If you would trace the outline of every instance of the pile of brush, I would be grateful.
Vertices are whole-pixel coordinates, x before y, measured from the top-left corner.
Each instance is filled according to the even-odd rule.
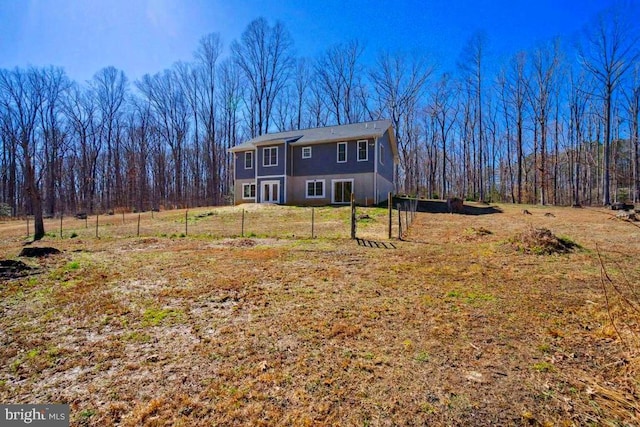
[[[509,242],[514,248],[520,252],[539,255],[547,255],[568,253],[579,247],[576,243],[567,238],[555,236],[549,229],[530,227],[510,239]]]

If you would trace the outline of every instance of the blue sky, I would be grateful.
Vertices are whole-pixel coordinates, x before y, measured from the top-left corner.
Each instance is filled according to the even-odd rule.
[[[332,44],[357,38],[366,44],[365,61],[371,61],[380,50],[422,52],[440,65],[439,72],[452,71],[466,41],[475,30],[485,30],[491,57],[499,63],[517,51],[528,49],[537,43],[560,35],[567,45],[591,17],[610,2],[603,0],[479,0],[471,1],[449,0],[393,1],[329,0],[319,1],[221,0],[0,0],[0,68],[53,65],[64,67],[71,78],[80,81],[88,80],[102,67],[112,65],[124,71],[131,81],[147,73],[154,73],[169,67],[178,60],[190,60],[200,38],[211,31],[220,33],[227,53],[230,42],[238,37],[252,19],[263,16],[270,21],[281,20],[291,33],[298,56],[315,57]]]

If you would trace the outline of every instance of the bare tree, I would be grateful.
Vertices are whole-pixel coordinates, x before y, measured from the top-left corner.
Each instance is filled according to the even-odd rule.
[[[195,54],[198,73],[200,90],[198,94],[199,102],[199,115],[204,124],[205,132],[203,136],[203,152],[205,159],[205,178],[206,186],[205,199],[214,204],[220,203],[221,181],[219,172],[226,156],[219,157],[216,139],[217,96],[216,89],[218,78],[218,63],[223,47],[220,35],[216,33],[211,33],[201,38]],[[196,141],[196,145],[199,145],[198,136],[199,132],[198,123],[198,115],[195,115],[194,122]]]
[[[41,70],[43,78],[43,102],[42,107],[39,111],[40,130],[43,146],[44,175],[45,181],[44,185],[46,210],[51,216],[56,213],[57,190],[61,190],[63,177],[62,170],[64,164],[65,138],[64,125],[63,110],[62,106],[65,93],[71,84],[62,68],[49,67]],[[61,199],[60,204],[60,211],[65,210]]]
[[[640,58],[640,32],[636,26],[637,11],[632,5],[628,8],[622,3],[618,3],[598,14],[595,20],[584,30],[584,42],[579,47],[579,56],[582,66],[593,76],[600,86],[600,95],[604,102],[604,120],[603,189],[603,204],[608,206],[611,202],[611,160],[612,118],[613,100],[614,94],[619,87],[624,76],[629,70]]]
[[[532,76],[529,87],[528,94],[535,117],[540,139],[540,162],[536,163],[536,167],[540,174],[540,204],[547,205],[548,181],[547,146],[548,129],[547,128],[551,112],[553,91],[554,87],[558,84],[557,80],[557,76],[560,60],[559,44],[556,40],[552,45],[538,47],[534,52],[532,56]]]
[[[98,158],[101,152],[102,146],[96,126],[96,106],[89,88],[85,89],[74,83],[68,90],[68,94],[65,98],[65,115],[70,125],[74,145],[79,164],[78,178],[80,198],[80,204],[86,212],[93,212],[95,206]]]
[[[250,131],[252,137],[269,132],[270,122],[275,99],[285,86],[293,65],[292,47],[293,43],[289,33],[281,22],[277,22],[271,27],[265,18],[258,18],[250,23],[242,35],[240,41],[234,41],[231,45],[231,51],[235,61],[243,71],[250,90],[250,101],[255,107],[252,117],[253,122]]]
[[[34,240],[40,240],[45,234],[42,206],[42,198],[38,182],[40,177],[36,173],[36,156],[38,151],[37,130],[37,119],[43,104],[45,85],[42,71],[35,68],[21,69],[17,68],[11,71],[0,69],[0,101],[13,124],[10,128],[17,133],[12,136],[17,142],[17,147],[21,150],[23,167],[25,192],[30,204],[30,210],[34,217]]]
[[[173,184],[171,193],[173,204],[184,205],[184,149],[189,126],[189,112],[188,101],[177,80],[175,72],[171,70],[166,70],[153,76],[145,75],[135,84],[147,99],[155,116],[155,120],[164,142],[170,147],[173,164]]]
[[[219,85],[218,102],[221,107],[221,113],[223,132],[222,131],[225,152],[230,148],[236,145],[238,141],[239,111],[244,94],[244,92],[241,82],[240,70],[238,66],[235,62],[227,60],[221,64],[218,76]],[[223,194],[229,195],[233,184],[232,179],[232,156],[225,153],[225,168]]]
[[[459,65],[464,75],[464,78],[470,90],[474,97],[475,105],[474,111],[475,115],[475,123],[477,128],[477,160],[476,165],[477,171],[476,178],[477,182],[478,196],[480,200],[484,200],[484,163],[485,149],[484,151],[485,135],[483,116],[483,100],[484,64],[486,53],[486,48],[487,42],[485,32],[478,31],[473,34],[464,47]],[[472,135],[476,135],[475,131]]]
[[[442,198],[446,198],[449,194],[449,189],[447,173],[448,170],[447,165],[449,162],[448,147],[450,143],[450,135],[456,122],[456,117],[458,113],[456,100],[456,89],[451,81],[451,77],[446,72],[436,84],[432,97],[432,113],[435,119],[437,126],[437,134],[440,140],[440,153],[442,157],[441,184],[440,193]]]
[[[639,127],[640,105],[640,63],[637,63],[634,67],[632,78],[625,91],[626,109],[628,117],[630,139],[629,137],[630,146],[629,150],[631,154],[631,168],[632,170],[630,196],[634,204],[640,200],[640,131]]]
[[[364,84],[360,77],[365,72],[361,60],[364,47],[358,40],[353,40],[345,44],[338,44],[331,47],[322,55],[318,59],[315,65],[315,73],[319,87],[324,93],[328,108],[333,116],[333,121],[338,124],[354,123],[360,120],[363,114],[362,95]]]
[[[413,158],[416,154],[416,148],[413,144],[417,143],[416,133],[411,122],[406,118],[416,118],[418,106],[424,93],[427,81],[432,71],[423,58],[416,57],[409,59],[405,54],[399,53],[392,55],[388,53],[380,53],[370,76],[377,98],[380,113],[384,116],[390,117],[393,123],[401,155],[401,166],[404,172],[405,180],[404,187],[406,191],[418,191],[414,184],[417,180],[415,175],[407,172],[417,169],[412,167]]]
[[[105,209],[110,210],[113,206],[113,191],[117,195],[122,194],[122,186],[118,153],[120,140],[120,119],[123,113],[123,108],[128,86],[127,79],[123,72],[113,67],[106,67],[97,72],[94,76],[92,84],[99,114],[99,136],[106,151],[107,158],[104,173]]]
[[[526,61],[527,55],[523,52],[518,53],[510,60],[505,78],[505,86],[504,102],[510,106],[505,108],[505,114],[508,114],[506,110],[511,111],[510,118],[514,122],[515,130],[516,154],[516,186],[517,188],[515,200],[518,203],[522,203],[523,197],[524,157],[524,137],[525,107],[527,96],[527,90],[529,83],[526,73]],[[505,120],[509,120],[508,116]]]

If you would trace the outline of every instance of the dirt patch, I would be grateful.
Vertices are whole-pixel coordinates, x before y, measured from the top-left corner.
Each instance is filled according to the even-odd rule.
[[[480,226],[481,227],[471,227],[464,230],[464,235],[458,240],[465,241],[475,241],[480,240],[484,238],[493,234],[492,231],[484,227]]]
[[[225,241],[224,244],[225,246],[238,247],[253,247],[257,245],[256,241],[252,239],[246,238],[242,238],[240,239],[234,239]]]
[[[0,260],[0,279],[10,279],[15,278],[22,277],[29,274],[33,269],[21,261],[15,260]]]
[[[559,237],[553,234],[549,229],[543,228],[537,228],[531,227],[511,238],[509,242],[514,248],[520,252],[541,255],[562,254],[572,252],[580,246],[565,237]]]
[[[61,250],[51,247],[24,247],[18,256],[22,257],[26,257],[37,258],[45,257],[51,255],[59,254]]]

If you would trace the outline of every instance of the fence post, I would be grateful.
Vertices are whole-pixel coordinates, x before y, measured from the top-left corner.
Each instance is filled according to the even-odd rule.
[[[314,231],[315,213],[315,209],[316,208],[312,207],[311,224],[311,238],[314,239]]]
[[[26,217],[27,225],[27,239],[30,235],[30,229],[29,222],[29,218],[28,213]]]
[[[241,237],[244,237],[245,218],[245,209],[242,209],[241,229]]]
[[[139,238],[140,234],[140,226],[141,216],[140,212],[138,216],[137,227],[137,235]]]
[[[125,222],[125,213],[123,208],[122,213],[122,223],[124,226]]]
[[[100,237],[98,236],[99,232],[98,234],[99,220],[99,216],[100,215],[96,214],[96,230],[95,234],[96,238]]]
[[[398,239],[401,240],[402,240],[402,213],[401,209],[402,203],[399,201],[397,205],[398,215]]]
[[[356,237],[356,212],[355,199],[355,195],[352,191],[351,196],[351,239],[355,239]]]
[[[405,203],[405,229],[409,230],[408,229],[409,225],[410,227],[409,220],[408,211],[409,211],[408,207],[408,203],[406,201]]]
[[[188,208],[185,212],[185,236],[189,235],[188,234]]]
[[[62,224],[63,220],[63,216],[61,213],[60,220],[60,237],[62,240],[63,236],[63,226]]]
[[[392,221],[393,205],[392,194],[390,191],[388,194],[388,238],[391,239],[392,237]]]

